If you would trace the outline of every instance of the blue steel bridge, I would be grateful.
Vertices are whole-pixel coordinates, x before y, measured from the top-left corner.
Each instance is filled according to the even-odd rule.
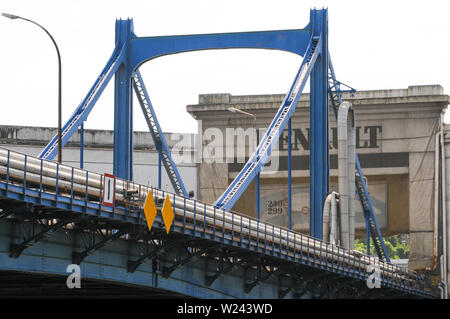
[[[437,286],[428,279],[411,271],[404,271],[385,261],[359,253],[230,211],[221,210],[200,201],[120,179],[116,180],[115,192],[116,198],[115,205],[111,207],[102,204],[102,175],[0,148],[0,258],[2,295],[24,292],[20,287],[25,285],[31,294],[47,288],[49,294],[56,292],[71,295],[78,293],[75,288],[71,290],[65,287],[66,267],[70,264],[79,264],[81,268],[82,284],[81,292],[106,296],[116,293],[130,296],[216,298],[434,298],[439,296]],[[150,189],[159,211],[167,194],[174,209],[175,217],[172,227],[167,235],[160,212],[149,232],[142,205]],[[367,283],[371,264],[380,268],[381,288],[368,288]],[[35,288],[26,282],[39,282]]]
[[[374,212],[373,207],[357,154],[353,156],[345,147],[341,169],[346,167],[349,193],[340,195],[340,203],[356,193],[362,206],[366,223],[367,243],[374,245],[377,257],[354,251],[351,246],[352,219],[341,218],[344,247],[323,241],[324,202],[329,192],[329,109],[333,111],[337,120],[343,109],[352,121],[339,119],[344,125],[355,126],[351,104],[342,100],[345,85],[336,79],[328,48],[328,10],[310,10],[310,21],[304,29],[156,37],[138,37],[134,32],[132,19],[116,21],[116,42],[112,55],[92,87],[62,129],[61,138],[63,147],[76,131],[80,130],[80,167],[83,167],[83,125],[109,81],[115,76],[113,173],[116,181],[112,189],[114,196],[111,207],[103,200],[104,175],[52,162],[58,150],[58,136],[54,136],[37,158],[0,148],[0,295],[111,295],[124,296],[218,298],[439,298],[440,286],[425,275],[402,270],[391,264]],[[139,70],[141,64],[164,55],[203,50],[234,48],[272,49],[286,51],[303,57],[294,81],[255,151],[224,193],[212,205],[196,200],[186,190],[160,126]],[[288,213],[290,222],[292,215],[292,200],[291,117],[309,78],[310,86],[310,236],[291,231],[291,221],[286,229],[232,211],[233,206],[254,180],[256,188],[255,212],[257,217],[260,209],[260,172],[270,157],[272,149],[284,128],[288,126]],[[159,155],[158,187],[150,188],[133,182],[132,93],[134,89]],[[81,266],[82,289],[67,289],[65,281],[69,264],[77,264]],[[159,211],[150,231],[142,207],[150,190]],[[167,234],[160,212],[167,195],[174,209],[174,221]],[[161,191],[161,174],[164,166],[175,193]],[[380,288],[369,288],[368,280],[379,277]]]

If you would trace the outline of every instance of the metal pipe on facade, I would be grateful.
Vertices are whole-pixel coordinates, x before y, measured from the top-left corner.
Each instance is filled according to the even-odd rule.
[[[436,269],[438,262],[438,226],[439,204],[439,147],[440,131],[435,136],[435,157],[434,192],[434,209],[433,244],[433,263],[432,267],[428,267],[425,269],[429,271],[433,271]]]
[[[450,247],[450,223],[447,214],[450,213],[450,187],[446,187],[445,192],[445,210],[446,226],[445,224],[446,232],[446,238],[444,238],[446,245],[446,263],[448,269],[449,264],[450,266],[450,255],[449,251]],[[445,185],[447,186],[450,185],[450,148],[449,144],[446,145],[444,144],[445,165],[444,176]],[[446,275],[448,279],[449,270],[447,269],[447,273]],[[448,285],[448,280],[447,280],[446,284]],[[445,139],[445,134],[444,137]]]
[[[448,273],[447,266],[448,268],[447,259],[447,228],[446,189],[446,179],[445,150],[444,139],[445,135],[444,130],[444,113],[441,113],[440,122],[440,141],[441,159],[441,197],[442,215],[443,249],[442,253],[443,261],[441,272],[441,279],[444,283],[445,300],[448,295],[447,286],[447,279]]]
[[[332,192],[331,195],[332,195],[331,200],[331,217],[330,238],[330,242],[333,246],[338,244],[338,216],[337,211],[338,213],[337,204],[337,198],[339,194],[335,192]]]
[[[438,287],[441,291],[441,299],[448,299],[448,286],[446,280],[443,279],[443,271],[446,272],[446,268],[445,263],[446,263],[444,255],[441,255],[440,258],[441,277],[441,279],[442,279],[440,284]]]
[[[348,179],[349,191],[348,195],[349,215],[349,248],[354,250],[355,238],[355,194],[356,188],[355,183],[356,147],[356,131],[354,113],[353,109],[351,109],[351,122],[347,129],[348,135]]]
[[[323,210],[323,240],[326,242],[331,241],[329,240],[330,228],[330,211],[331,207],[332,193],[331,193],[327,195],[324,205]]]
[[[351,108],[351,104],[347,102],[343,102],[340,106],[338,112],[337,128],[338,134],[338,172],[339,174],[338,183],[340,198],[340,224],[341,242],[344,248],[350,249],[349,210],[349,193],[348,174],[349,176],[348,167],[348,134],[347,130],[348,124],[348,113]]]
[[[338,221],[337,218],[337,197],[339,194],[333,191],[327,197],[324,204],[323,215],[323,239],[325,242],[329,242],[333,245],[336,245],[338,241],[337,228]]]

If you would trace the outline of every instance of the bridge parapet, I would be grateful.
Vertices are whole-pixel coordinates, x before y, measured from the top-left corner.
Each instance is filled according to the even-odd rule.
[[[0,219],[12,219],[33,224],[40,223],[39,231],[25,232],[24,240],[10,246],[10,258],[19,258],[24,251],[47,236],[62,230],[79,230],[85,238],[83,250],[72,253],[72,263],[82,263],[85,258],[115,240],[133,240],[144,248],[137,256],[129,256],[123,272],[134,273],[146,260],[165,259],[159,272],[163,278],[170,278],[175,271],[196,258],[205,258],[203,287],[209,287],[220,277],[235,269],[244,269],[240,274],[243,286],[234,288],[242,291],[235,296],[252,296],[253,289],[263,282],[277,282],[279,298],[292,291],[292,296],[298,296],[298,292],[313,289],[304,287],[305,283],[320,280],[326,294],[345,286],[356,287],[356,295],[368,297],[378,295],[382,292],[385,296],[400,296],[434,298],[439,295],[437,286],[419,274],[402,270],[398,267],[361,253],[350,251],[293,231],[229,211],[217,209],[205,203],[121,179],[116,180],[115,195],[116,200],[112,208],[102,203],[102,175],[40,159],[0,148]],[[169,235],[165,233],[164,222],[158,212],[152,231],[148,231],[142,205],[150,189],[158,206],[168,194],[176,215]],[[366,284],[374,268],[379,269],[381,290],[371,290]],[[326,283],[335,282],[333,289]],[[127,193],[136,193],[128,198]]]

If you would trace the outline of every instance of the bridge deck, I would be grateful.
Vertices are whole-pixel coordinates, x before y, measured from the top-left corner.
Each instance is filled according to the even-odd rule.
[[[147,253],[134,258],[129,258],[125,272],[132,273],[142,264],[163,254],[168,258],[171,248],[176,250],[161,269],[162,276],[168,278],[177,269],[184,266],[196,258],[204,259],[205,286],[209,286],[220,276],[242,267],[243,286],[234,288],[248,294],[261,282],[278,279],[279,297],[302,286],[302,282],[312,281],[335,282],[340,286],[351,285],[357,288],[359,296],[375,296],[436,298],[440,295],[436,285],[421,275],[410,271],[404,271],[395,266],[360,253],[346,250],[295,232],[229,211],[219,210],[205,203],[127,181],[117,179],[115,192],[116,198],[115,205],[111,207],[102,204],[102,175],[40,159],[0,148],[0,219],[37,223],[41,225],[40,231],[27,234],[22,242],[10,245],[9,257],[18,258],[25,249],[58,229],[92,231],[101,237],[93,243],[88,243],[83,251],[74,253],[72,259],[74,263],[82,263],[84,259],[106,244],[118,238],[141,243],[148,246]],[[165,234],[164,224],[158,212],[152,231],[148,231],[142,208],[146,195],[151,189],[159,210],[168,194],[176,215],[169,235]],[[369,289],[365,283],[370,274],[370,264],[380,269],[381,289]]]

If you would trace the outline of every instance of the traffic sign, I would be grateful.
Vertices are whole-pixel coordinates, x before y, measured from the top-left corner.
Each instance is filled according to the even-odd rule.
[[[157,213],[157,209],[154,200],[151,190],[149,190],[147,197],[144,204],[144,208],[143,208],[148,227],[149,231],[151,230],[154,221]],[[167,194],[161,212],[166,231],[168,235],[174,219],[174,211],[168,195]]]
[[[114,175],[111,175],[106,173],[104,174],[103,183],[103,194],[102,199],[103,205],[112,207],[114,206],[115,196],[115,184],[116,180]]]
[[[157,213],[157,209],[155,204],[151,190],[149,190],[147,197],[144,204],[144,212],[148,227],[149,231],[150,231]]]

